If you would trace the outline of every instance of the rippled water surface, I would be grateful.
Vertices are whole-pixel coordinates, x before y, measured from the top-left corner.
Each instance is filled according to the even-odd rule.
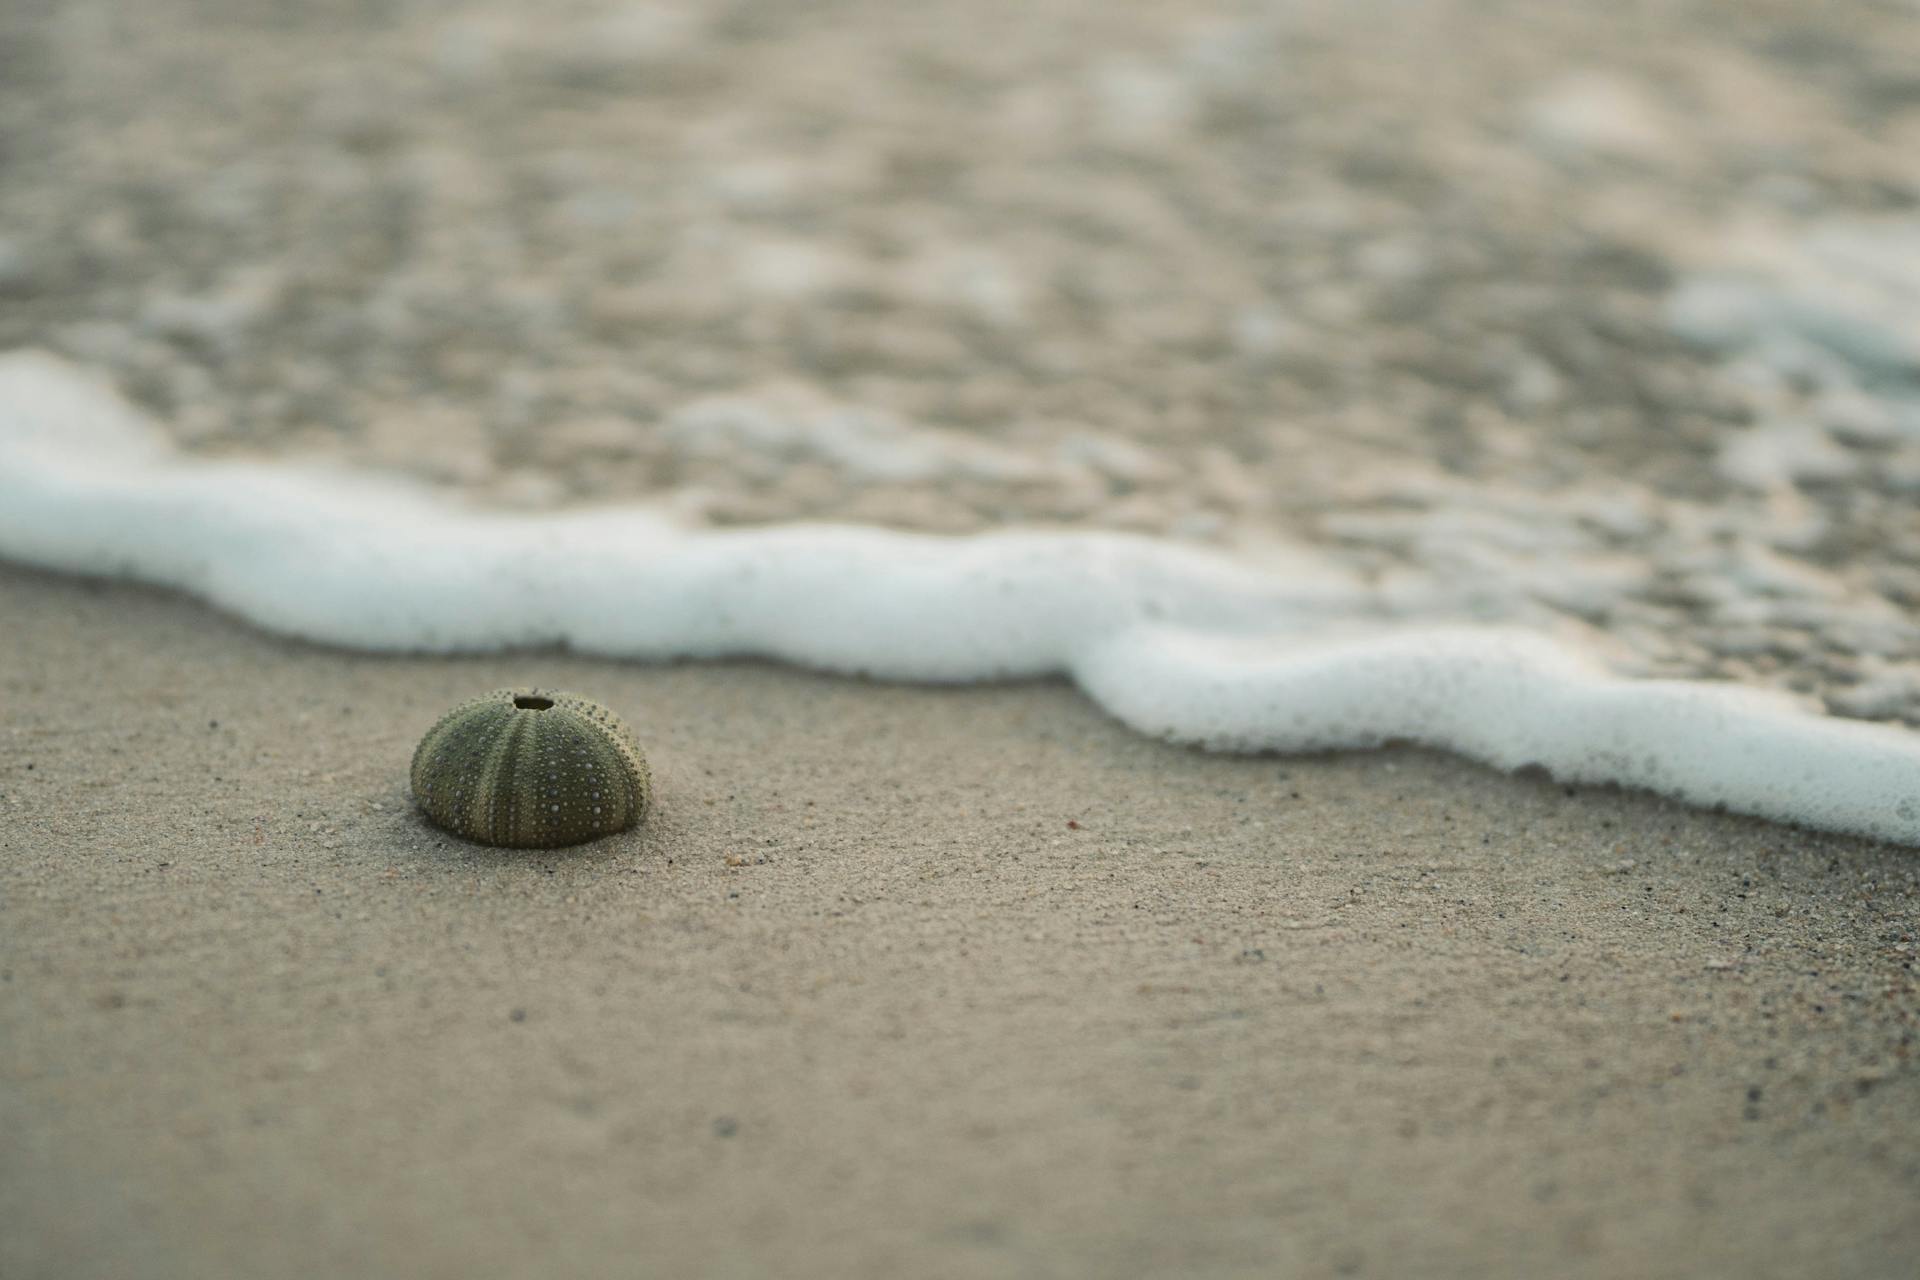
[[[1627,672],[1718,677],[1797,690],[1845,715],[1920,723],[1920,19],[1909,4],[1724,1],[1686,6],[1496,3],[788,5],[251,4],[155,1],[10,5],[0,17],[0,346],[44,346],[112,379],[192,452],[213,456],[305,454],[396,470],[519,508],[640,499],[714,525],[820,518],[940,532],[1065,525],[1146,532],[1266,559],[1293,552],[1372,582],[1444,597],[1458,618],[1525,622],[1586,640]]]

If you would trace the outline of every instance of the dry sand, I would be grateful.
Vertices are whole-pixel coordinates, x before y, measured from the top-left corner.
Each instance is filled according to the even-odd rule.
[[[283,1275],[1911,1275],[1920,1240],[1920,1077],[1912,1070],[1919,865],[1912,852],[1688,811],[1640,795],[1571,790],[1413,750],[1289,760],[1216,758],[1132,737],[1064,687],[888,688],[747,664],[642,668],[547,654],[455,660],[351,656],[262,636],[176,597],[0,569],[5,711],[0,768],[0,1275],[192,1277]],[[659,809],[642,831],[565,852],[501,853],[447,839],[421,822],[404,790],[411,745],[442,708],[472,690],[532,679],[590,692],[639,725],[659,776]]]

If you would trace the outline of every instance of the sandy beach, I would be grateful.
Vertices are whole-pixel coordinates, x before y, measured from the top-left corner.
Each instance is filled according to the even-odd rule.
[[[1911,4],[1848,0],[1602,5],[1579,0],[981,0],[977,2],[12,0],[0,27],[0,1280],[400,1277],[1912,1277],[1920,1263],[1920,852],[1736,815],[1904,838],[1920,815],[1900,769],[1920,725],[1920,25]],[[414,744],[447,708],[486,689],[539,684],[581,692],[631,722],[653,765],[658,808],[637,830],[565,851],[495,851],[437,831],[406,792]],[[1160,739],[1324,746],[1371,735],[1704,797],[1702,807],[1406,747],[1333,755],[1207,755]],[[1473,649],[1498,627],[1591,665],[1526,667]],[[584,655],[785,655],[797,663],[615,661]],[[1727,714],[1726,689],[1784,694],[1778,717]],[[979,682],[882,684],[802,667]],[[1348,661],[1390,630],[1400,665]]]
[[[496,1275],[1903,1275],[1920,1245],[1914,917],[1920,876],[1911,852],[1690,811],[1634,794],[1566,789],[1411,750],[1286,760],[1220,758],[1140,740],[1061,687],[890,688],[745,664],[645,668],[542,654],[461,660],[364,658],[269,638],[159,592],[0,572],[7,650],[0,834],[0,1273],[7,1276]],[[557,853],[494,851],[453,841],[420,820],[403,789],[411,744],[441,709],[472,690],[536,679],[601,697],[636,724],[659,778],[659,810],[634,834]]]

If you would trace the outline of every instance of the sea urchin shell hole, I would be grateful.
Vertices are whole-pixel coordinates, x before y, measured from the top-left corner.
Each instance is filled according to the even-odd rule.
[[[626,726],[608,708],[572,693],[540,689],[501,689],[473,698],[449,711],[424,736],[412,760],[411,779],[415,800],[434,823],[464,838],[505,847],[542,848],[574,844],[622,831],[644,817],[652,792],[647,763]]]

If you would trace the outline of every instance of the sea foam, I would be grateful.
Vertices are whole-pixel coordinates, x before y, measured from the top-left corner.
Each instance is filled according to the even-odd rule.
[[[522,515],[485,511],[392,477],[281,462],[208,461],[180,455],[142,415],[73,367],[41,354],[0,356],[0,557],[53,570],[128,578],[187,591],[265,628],[365,650],[454,652],[564,644],[578,651],[632,659],[759,657],[897,681],[971,681],[1064,674],[1120,721],[1157,737],[1230,751],[1318,751],[1412,741],[1509,769],[1539,765],[1561,780],[1636,786],[1703,806],[1920,845],[1920,737],[1902,730],[1820,716],[1776,695],[1725,685],[1616,678],[1589,657],[1530,630],[1449,625],[1442,592],[1389,595],[1311,561],[1256,565],[1154,539],[1102,533],[1014,532],[948,538],[828,524],[700,530],[639,507]]]

